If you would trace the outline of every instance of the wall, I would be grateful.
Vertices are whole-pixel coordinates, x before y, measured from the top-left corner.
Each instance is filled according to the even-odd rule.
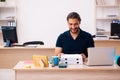
[[[44,41],[46,45],[55,45],[56,40],[59,34],[67,30],[68,30],[68,28],[66,20],[66,16],[67,16],[69,12],[75,11],[79,13],[80,14],[82,19],[81,28],[86,31],[91,32],[89,33],[94,34],[95,32],[95,24],[94,20],[95,15],[94,6],[94,0],[17,0],[17,7],[18,25],[18,33],[19,43],[22,43],[28,41],[36,40],[40,40]]]

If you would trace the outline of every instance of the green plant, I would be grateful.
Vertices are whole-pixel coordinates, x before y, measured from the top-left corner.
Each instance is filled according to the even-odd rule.
[[[6,0],[0,0],[2,2],[6,2]]]

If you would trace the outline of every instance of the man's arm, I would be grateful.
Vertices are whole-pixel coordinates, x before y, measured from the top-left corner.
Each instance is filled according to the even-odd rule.
[[[56,56],[60,56],[60,53],[62,53],[62,48],[60,47],[56,47],[55,50],[55,54]]]

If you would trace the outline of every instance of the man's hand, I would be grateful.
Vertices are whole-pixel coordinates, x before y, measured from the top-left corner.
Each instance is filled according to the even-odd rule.
[[[81,55],[83,59],[83,62],[86,62],[86,57],[84,53],[81,54]]]
[[[60,59],[61,55],[64,55],[64,53],[59,53],[58,56]]]

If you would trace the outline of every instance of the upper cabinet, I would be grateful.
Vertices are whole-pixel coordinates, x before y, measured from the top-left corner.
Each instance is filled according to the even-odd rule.
[[[96,9],[95,12],[96,16],[95,14],[95,22],[96,24],[95,23],[96,27],[96,35],[105,35],[110,36],[111,30],[111,23],[116,20],[120,20],[120,0],[94,0],[96,1],[95,8]]]

